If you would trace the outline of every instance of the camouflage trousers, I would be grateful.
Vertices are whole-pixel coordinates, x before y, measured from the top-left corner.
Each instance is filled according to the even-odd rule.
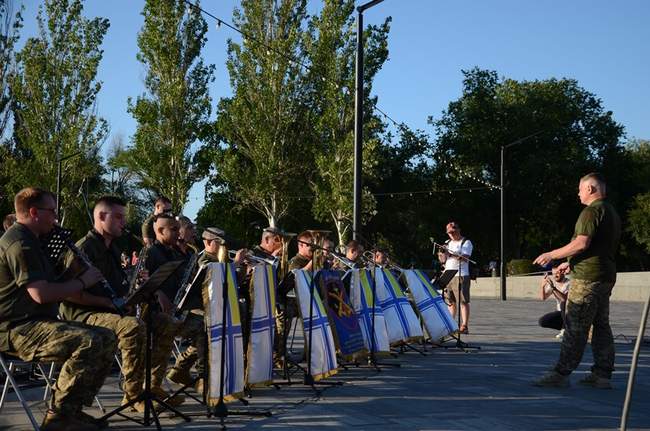
[[[132,316],[128,316],[122,317],[116,314],[98,312],[90,315],[86,318],[85,323],[90,325],[97,326],[109,329],[114,332],[117,337],[117,346],[120,351],[122,360],[122,373],[124,377],[123,389],[126,395],[130,398],[136,397],[142,390],[144,378],[144,352],[146,337],[146,330],[143,322],[137,318]]]
[[[152,387],[160,387],[164,379],[173,347],[173,343],[179,329],[179,323],[166,313],[155,311],[152,316],[153,326],[153,347],[151,360],[152,362],[152,370],[151,381]]]
[[[287,341],[293,320],[295,317],[299,317],[298,305],[296,297],[287,297],[285,305],[276,307],[276,314],[275,318],[276,324],[276,335],[274,339],[274,350],[277,358],[285,358]]]
[[[561,346],[560,357],[554,369],[560,374],[567,375],[577,368],[581,361],[588,338],[590,328],[593,324],[593,330],[591,342],[594,361],[591,372],[601,377],[610,378],[614,368],[615,352],[612,332],[609,322],[609,301],[614,282],[591,282],[574,278],[571,282],[566,306],[565,331]]]
[[[190,344],[187,349],[178,356],[174,367],[180,369],[185,370],[189,372],[190,368],[196,363],[196,368],[199,375],[203,374],[205,367],[204,357],[205,355],[205,340],[206,334],[203,316],[190,312],[185,320],[180,326],[177,335],[183,338],[190,340]]]
[[[108,329],[89,326],[79,322],[43,320],[26,323],[12,328],[9,333],[10,349],[9,353],[26,361],[54,362],[62,365],[58,378],[54,385],[50,408],[66,414],[74,415],[82,409],[82,405],[91,406],[94,397],[99,391],[105,379],[110,372],[116,345],[115,335]]]

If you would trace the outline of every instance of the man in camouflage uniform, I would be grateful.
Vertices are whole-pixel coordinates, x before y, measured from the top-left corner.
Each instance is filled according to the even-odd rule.
[[[566,306],[565,331],[561,346],[560,357],[554,369],[535,382],[535,385],[545,387],[569,387],[569,375],[580,363],[587,341],[590,328],[593,324],[593,332],[591,342],[594,361],[590,374],[579,383],[598,388],[611,388],[610,378],[614,368],[615,355],[613,338],[609,320],[609,299],[616,280],[616,270],[615,257],[621,236],[621,222],[616,210],[606,200],[606,187],[604,179],[598,174],[585,175],[580,181],[578,194],[582,204],[587,206],[582,211],[576,223],[573,237],[570,243],[561,248],[542,254],[534,262],[546,266],[551,260],[569,257],[569,262],[561,265],[559,269],[563,270],[570,266],[572,278]]]
[[[154,310],[147,310],[153,312],[154,348],[152,355],[152,392],[160,398],[164,399],[169,395],[161,386],[166,373],[168,362],[172,352],[173,342],[180,329],[179,323],[172,318],[173,306],[173,301],[180,286],[184,265],[167,279],[156,293],[157,305]],[[176,248],[179,232],[179,224],[173,215],[165,212],[154,217],[154,229],[156,240],[149,250],[144,266],[151,275],[166,262],[181,261],[185,259]],[[167,401],[171,406],[178,406],[184,402],[184,397],[180,394]]]
[[[109,329],[116,334],[122,360],[123,385],[124,395],[123,403],[136,398],[142,390],[144,378],[144,352],[146,336],[146,328],[141,320],[133,316],[121,316],[115,308],[110,298],[112,294],[99,282],[93,286],[79,298],[70,298],[61,304],[60,313],[63,318]],[[126,220],[126,203],[118,197],[104,196],[97,201],[93,210],[94,226],[83,239],[77,242],[77,246],[102,273],[105,279],[119,298],[128,295],[128,283],[127,278],[120,264],[120,252],[113,240],[121,236]],[[80,261],[70,252],[66,260],[66,266],[74,270]],[[144,412],[144,403],[138,402],[132,407],[139,412]]]
[[[154,204],[154,212],[146,218],[142,225],[141,230],[143,242],[148,246],[153,245],[156,237],[154,230],[154,217],[160,214],[171,214],[172,210],[171,201],[167,198],[163,196],[159,196],[156,200]]]
[[[107,425],[82,412],[82,405],[90,406],[110,371],[116,345],[114,333],[103,328],[96,328],[76,322],[57,321],[58,302],[68,297],[81,296],[101,279],[101,273],[94,266],[88,269],[78,277],[65,282],[54,282],[53,268],[47,256],[43,253],[40,239],[52,230],[57,217],[55,197],[49,192],[32,187],[21,190],[16,196],[14,203],[18,220],[0,239],[0,350],[26,361],[53,361],[62,364],[59,376],[54,386],[50,406],[43,423],[41,430],[94,430]]]
[[[279,362],[286,356],[286,345],[289,331],[293,319],[299,316],[298,305],[295,292],[295,282],[293,283],[284,283],[283,288],[278,290],[278,311],[276,314],[276,324],[275,351]],[[312,270],[312,264],[313,250],[308,244],[313,242],[313,235],[308,231],[304,231],[297,236],[298,244],[298,253],[289,260],[288,266],[288,270],[292,271],[297,269]]]
[[[167,375],[168,379],[181,385],[194,385],[195,390],[199,393],[203,393],[205,366],[205,342],[206,332],[204,320],[204,311],[202,287],[205,274],[194,282],[193,287],[183,305],[183,309],[190,310],[179,332],[184,338],[189,338],[191,342],[187,349],[179,355],[174,366]],[[221,246],[225,242],[223,230],[209,226],[202,232],[202,238],[205,248],[198,258],[196,267],[189,282],[193,279],[200,268],[212,262],[219,262],[219,253]],[[195,364],[199,378],[195,380],[190,373],[190,369]]]

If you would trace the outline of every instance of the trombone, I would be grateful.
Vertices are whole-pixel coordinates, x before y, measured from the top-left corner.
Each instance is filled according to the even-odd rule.
[[[244,260],[255,265],[260,264],[264,264],[274,266],[278,265],[278,258],[273,259],[269,259],[261,257],[255,255],[252,251],[248,250],[244,256]],[[229,259],[234,260],[239,250],[228,250]]]

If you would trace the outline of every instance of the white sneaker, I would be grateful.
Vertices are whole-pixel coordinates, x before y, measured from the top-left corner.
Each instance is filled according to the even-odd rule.
[[[563,329],[554,337],[557,339],[561,341],[563,339],[564,333],[564,329]]]

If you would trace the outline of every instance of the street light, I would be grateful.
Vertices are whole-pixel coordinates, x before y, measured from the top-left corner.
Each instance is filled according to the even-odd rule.
[[[537,132],[505,145],[501,145],[500,156],[500,292],[502,301],[506,301],[506,273],[505,250],[505,150],[511,147],[522,143],[535,136],[539,135],[542,131]]]
[[[355,125],[354,148],[354,179],[353,202],[353,239],[357,240],[357,233],[360,228],[361,204],[362,172],[363,112],[363,102],[364,98],[363,85],[363,75],[364,71],[363,58],[363,12],[368,9],[382,2],[384,0],[373,0],[357,7],[358,16],[357,19],[357,38],[356,61],[355,86]]]

